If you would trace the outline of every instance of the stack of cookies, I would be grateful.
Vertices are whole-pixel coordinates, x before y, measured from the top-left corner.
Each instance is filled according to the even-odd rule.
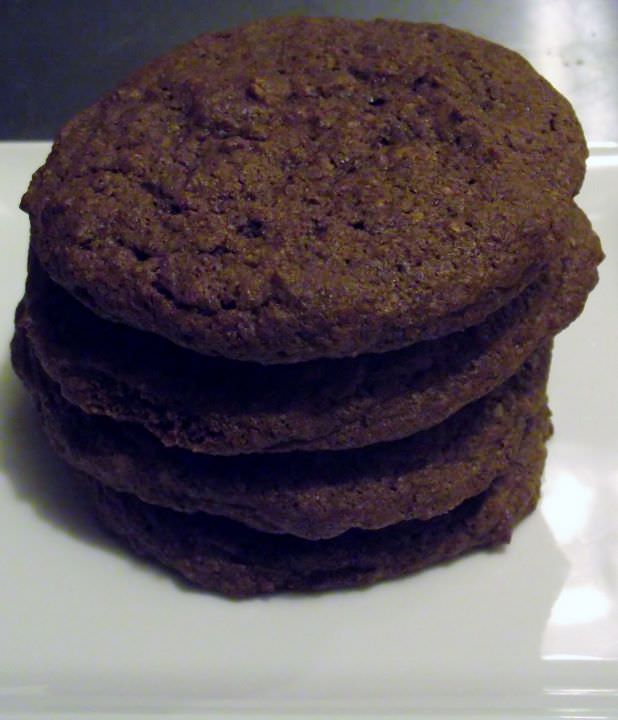
[[[545,393],[553,336],[578,316],[595,281],[602,252],[588,221],[573,201],[584,177],[586,146],[571,106],[519,56],[494,44],[446,27],[387,21],[288,18],[258,22],[230,32],[203,35],[139,72],[63,128],[45,165],[35,175],[22,204],[31,219],[29,274],[12,347],[14,366],[33,397],[52,445],[90,492],[101,521],[136,552],[166,565],[204,588],[235,596],[364,585],[414,571],[474,548],[508,541],[514,526],[537,502],[550,422]]]

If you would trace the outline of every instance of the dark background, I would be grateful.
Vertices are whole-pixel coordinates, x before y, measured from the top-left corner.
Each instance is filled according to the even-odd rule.
[[[235,0],[0,0],[0,139],[50,138],[64,121],[114,85],[137,66],[201,32],[231,27],[258,17],[287,14],[338,15],[361,18],[386,17],[444,22],[482,35],[521,52],[573,102],[590,141],[618,140],[618,0],[541,0],[381,1],[369,0],[313,1],[266,0],[255,2]]]

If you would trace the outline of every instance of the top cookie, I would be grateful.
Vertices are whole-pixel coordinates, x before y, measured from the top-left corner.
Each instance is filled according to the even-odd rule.
[[[475,324],[528,285],[553,253],[548,233],[554,206],[576,194],[583,178],[586,150],[581,130],[569,104],[518,55],[499,46],[447,27],[390,21],[290,18],[261,21],[230,32],[205,35],[152,63],[62,129],[46,165],[37,172],[21,206],[30,213],[34,248],[51,276],[99,314],[159,334],[202,353],[265,363],[281,363],[390,350]]]

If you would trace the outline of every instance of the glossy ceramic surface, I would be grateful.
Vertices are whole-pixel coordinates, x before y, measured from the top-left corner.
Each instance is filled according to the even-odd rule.
[[[601,269],[601,280],[581,318],[557,339],[550,388],[555,424],[540,509],[519,527],[510,546],[498,551],[479,553],[409,578],[361,591],[232,602],[188,589],[163,572],[130,557],[96,528],[45,444],[29,404],[7,361],[13,310],[23,288],[28,224],[16,206],[32,171],[42,162],[50,145],[42,143],[0,144],[0,294],[2,365],[0,415],[0,718],[35,718],[210,717],[386,717],[477,718],[618,717],[618,147],[610,144],[594,148],[580,201],[603,240],[607,258]]]

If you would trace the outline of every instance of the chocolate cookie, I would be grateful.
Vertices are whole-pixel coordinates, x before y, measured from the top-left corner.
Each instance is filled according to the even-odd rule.
[[[517,456],[530,419],[545,406],[545,387],[551,354],[549,347],[535,353],[513,378],[489,395],[467,407],[438,426],[403,440],[351,451],[248,456],[221,458],[166,448],[140,427],[85,414],[62,398],[57,385],[46,376],[30,352],[26,336],[19,330],[13,343],[13,362],[36,402],[46,432],[58,454],[74,468],[115,489],[135,494],[145,501],[187,512],[202,511],[231,518],[258,529],[314,539],[333,537],[353,527],[375,529],[413,518],[426,519],[446,512],[485,489]]]
[[[320,361],[278,367],[206,358],[155,336],[99,319],[50,280],[32,257],[25,306],[18,313],[18,325],[26,330],[35,353],[49,375],[61,385],[63,396],[88,412],[140,423],[166,444],[214,454],[321,449],[341,449],[400,438],[436,424],[508,379],[543,340],[562,329],[577,316],[597,278],[596,266],[603,255],[585,214],[575,207],[567,216],[554,219],[554,230],[560,250],[550,270],[524,292],[479,325],[441,339],[423,342],[402,350],[351,359]]]
[[[450,512],[427,521],[410,521],[374,531],[352,530],[334,539],[313,542],[286,535],[273,535],[252,530],[236,522],[199,513],[189,515],[147,504],[128,494],[121,494],[90,480],[96,511],[103,524],[136,552],[171,568],[199,587],[232,596],[243,597],[280,591],[319,590],[364,586],[381,580],[406,574],[455,557],[475,548],[509,542],[513,527],[536,506],[545,454],[544,441],[550,431],[546,418],[542,413],[529,429],[518,457],[487,491],[465,502]]]
[[[52,277],[100,315],[153,332],[205,354],[264,363],[284,363],[392,350],[476,324],[523,290],[541,272],[554,253],[550,220],[581,186],[586,150],[583,135],[570,105],[517,54],[463,32],[439,26],[390,21],[363,22],[340,19],[285,18],[258,22],[230,32],[204,35],[151,64],[64,126],[44,167],[37,172],[21,206],[30,214],[34,250]]]

